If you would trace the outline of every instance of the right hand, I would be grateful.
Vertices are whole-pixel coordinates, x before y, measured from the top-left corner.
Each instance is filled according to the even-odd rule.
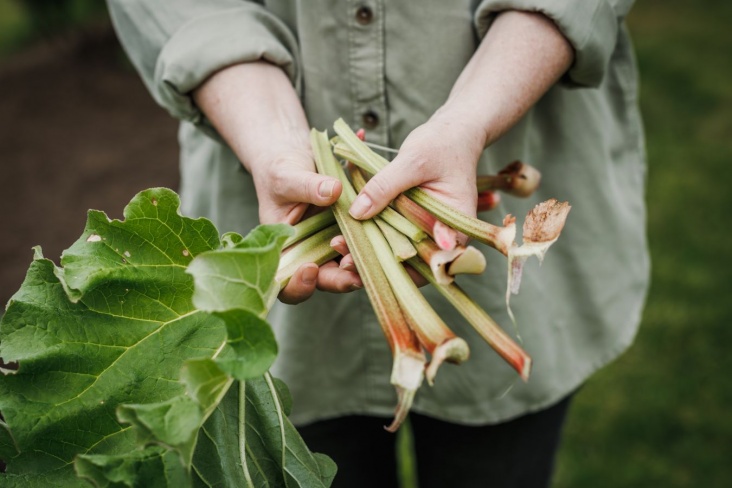
[[[322,207],[329,206],[337,200],[342,190],[342,184],[337,179],[316,173],[310,151],[303,146],[300,150],[294,149],[280,152],[269,164],[258,164],[254,166],[258,169],[253,173],[259,204],[260,223],[282,223],[295,224],[307,213],[311,205]],[[296,271],[285,288],[280,293],[279,298],[283,303],[296,304],[306,300],[317,290],[335,293],[345,293],[362,288],[363,284],[352,263],[352,258],[342,243],[342,236],[338,236],[332,245],[342,255],[341,264],[331,261],[319,267],[313,263],[304,264]]]
[[[309,139],[309,125],[296,92],[283,70],[265,61],[258,61],[229,66],[214,74],[193,92],[195,101],[253,178],[258,198],[260,222],[264,224],[279,223],[295,224],[303,217],[310,205],[328,206],[337,200],[342,189],[341,183],[333,178],[316,174]],[[353,271],[341,269],[335,262],[318,267],[313,263],[302,265],[279,295],[282,302],[297,303],[306,300],[318,289],[331,292],[347,292],[362,286],[359,276]]]

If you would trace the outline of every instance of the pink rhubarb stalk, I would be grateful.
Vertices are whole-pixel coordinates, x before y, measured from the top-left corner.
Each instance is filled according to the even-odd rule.
[[[486,264],[485,258],[481,252],[472,246],[457,246],[451,250],[445,250],[440,248],[435,242],[430,239],[427,239],[415,244],[419,257],[428,264],[436,280],[440,284],[448,284],[452,282],[455,275],[460,274],[480,274],[485,270]]]
[[[397,391],[398,401],[394,420],[387,429],[393,433],[404,420],[411,406],[414,396],[424,377],[426,360],[418,339],[411,329],[385,274],[367,235],[363,224],[350,216],[348,210],[355,193],[349,184],[344,186],[344,190],[336,203],[331,207],[353,258],[377,318],[393,354],[393,363],[391,381]],[[345,181],[345,175],[330,150],[326,134],[312,130],[311,135],[311,143],[317,168],[320,173],[333,175]],[[375,228],[374,222],[368,222]]]
[[[403,194],[425,209],[441,221],[453,229],[493,247],[505,255],[513,244],[515,235],[515,219],[509,215],[504,220],[504,227],[499,227],[464,214],[432,196],[423,189],[417,187],[407,190]],[[334,128],[340,138],[340,143],[344,144],[353,154],[351,161],[369,173],[374,174],[387,165],[388,161],[371,150],[364,142],[359,139],[342,119],[338,119],[334,124]],[[438,240],[438,245],[443,244]]]
[[[507,335],[489,315],[479,306],[455,283],[444,285],[439,284],[429,268],[421,258],[416,257],[409,260],[408,263],[431,283],[450,302],[496,352],[514,369],[518,372],[523,380],[527,381],[529,376],[532,362],[531,358],[511,337]]]
[[[500,196],[501,195],[492,190],[483,190],[478,192],[477,207],[477,212],[481,212],[488,211],[492,210],[498,206],[501,200]]]
[[[458,363],[468,359],[469,351],[467,343],[452,332],[432,308],[418,289],[405,269],[393,255],[385,238],[374,222],[366,219],[361,224],[387,279],[390,286],[420,343],[431,355],[431,361],[425,372],[428,382],[432,385],[438,368],[444,361]],[[328,153],[316,156],[316,163],[319,172],[340,178],[343,184],[343,190],[338,204],[344,201],[346,213],[357,194],[332,154],[322,148],[319,152]],[[320,134],[321,146],[327,142],[327,135]],[[327,164],[318,163],[318,156],[325,160]],[[339,211],[334,210],[338,220]]]
[[[501,170],[497,175],[479,175],[477,178],[477,188],[479,192],[486,190],[500,190],[511,195],[519,197],[528,197],[539,187],[541,176],[540,172],[535,168],[530,165],[518,161],[514,161]]]

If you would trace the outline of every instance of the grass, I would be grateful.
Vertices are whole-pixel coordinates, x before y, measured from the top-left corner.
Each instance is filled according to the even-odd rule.
[[[732,418],[728,407],[732,398],[732,361],[726,349],[732,344],[732,306],[727,298],[732,294],[732,261],[728,209],[732,208],[729,185],[732,180],[732,61],[732,38],[726,22],[732,17],[732,4],[719,1],[694,2],[645,0],[637,3],[628,21],[636,44],[642,79],[641,101],[648,141],[649,174],[647,199],[650,247],[653,260],[652,285],[640,333],[633,348],[618,361],[593,377],[579,394],[571,412],[559,461],[555,487],[727,487],[732,479],[729,459],[732,452]]]

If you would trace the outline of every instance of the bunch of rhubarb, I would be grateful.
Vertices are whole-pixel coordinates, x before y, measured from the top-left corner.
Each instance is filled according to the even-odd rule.
[[[527,382],[531,368],[531,357],[478,305],[454,282],[455,274],[481,274],[487,265],[483,254],[473,246],[457,244],[452,229],[494,248],[508,258],[507,307],[510,294],[518,292],[523,264],[532,255],[542,260],[547,249],[557,240],[571,206],[553,199],[539,204],[527,215],[523,228],[523,246],[515,242],[516,229],[515,218],[508,214],[503,220],[503,226],[496,226],[453,209],[420,188],[412,188],[400,195],[376,217],[363,221],[353,220],[348,211],[357,194],[370,177],[390,163],[364,142],[362,132],[356,133],[340,118],[334,125],[336,136],[331,139],[325,132],[311,131],[311,143],[318,172],[341,179],[343,191],[339,199],[331,208],[295,225],[295,232],[285,244],[277,276],[280,286],[284,287],[297,268],[307,262],[323,263],[338,257],[338,252],[329,245],[336,235],[343,235],[370,301],[393,354],[391,381],[399,396],[395,417],[386,430],[395,431],[403,421],[424,378],[431,386],[442,362],[458,364],[468,359],[470,351],[466,342],[455,334],[428,303],[403,264],[407,264],[434,286],[463,316],[498,354]],[[528,197],[539,186],[540,174],[536,169],[517,160],[495,175],[478,175],[478,211],[494,209],[500,200],[499,191],[519,197]]]

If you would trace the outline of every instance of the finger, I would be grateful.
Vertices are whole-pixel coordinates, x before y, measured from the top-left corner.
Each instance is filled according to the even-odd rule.
[[[348,271],[357,272],[357,269],[352,255],[347,253],[340,261],[339,266],[340,268]]]
[[[349,254],[349,250],[345,238],[341,235],[333,238],[330,243],[330,247],[343,256]]]
[[[342,190],[342,184],[338,179],[305,170],[296,170],[288,172],[286,176],[278,178],[276,191],[282,198],[290,202],[302,202],[320,206],[327,206],[333,204],[338,198]]]
[[[418,171],[406,170],[397,157],[394,161],[382,169],[367,182],[351,206],[349,211],[352,217],[361,220],[371,218],[382,210],[397,196],[404,191],[422,183],[421,176]]]
[[[342,269],[334,262],[330,262],[320,267],[317,288],[323,291],[334,293],[345,293],[357,290],[363,288],[363,284],[359,275],[352,271]]]
[[[307,300],[316,290],[319,273],[318,265],[311,263],[306,263],[297,269],[286,286],[280,291],[279,300],[286,304],[296,304]]]

